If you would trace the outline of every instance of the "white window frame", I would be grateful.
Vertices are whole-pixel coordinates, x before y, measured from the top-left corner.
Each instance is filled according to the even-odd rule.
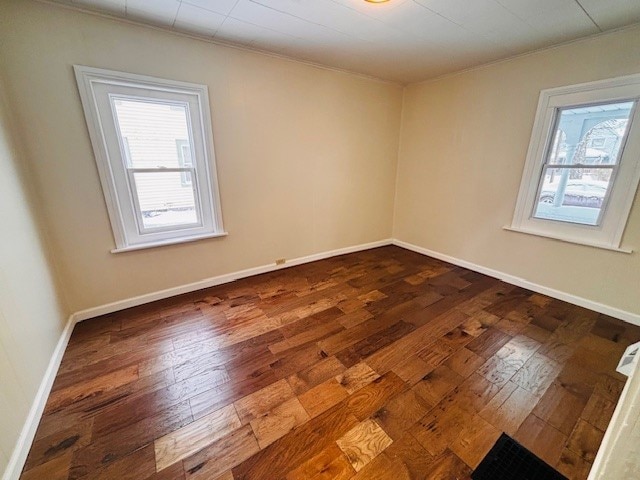
[[[207,86],[78,65],[73,65],[102,187],[116,246],[114,253],[198,240],[227,235],[223,227]],[[192,137],[190,146],[193,165],[174,169],[162,169],[162,171],[182,171],[188,168],[191,175],[195,203],[199,218],[199,223],[165,228],[146,228],[142,225],[140,208],[134,190],[135,184],[130,177],[135,169],[127,166],[125,147],[120,141],[112,102],[119,97],[147,99],[157,102],[185,106],[188,113],[188,121]]]
[[[621,247],[622,238],[640,179],[640,74],[599,81],[543,90],[540,94],[538,106],[512,223],[504,229],[585,245],[623,252],[631,253],[631,249]],[[555,132],[557,112],[562,108],[577,107],[615,101],[635,101],[636,105],[631,115],[626,138],[612,181],[608,196],[605,200],[598,225],[593,226],[538,218],[534,218],[538,189],[548,150]]]

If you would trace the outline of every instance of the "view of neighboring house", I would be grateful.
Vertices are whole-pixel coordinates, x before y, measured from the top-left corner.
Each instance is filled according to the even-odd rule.
[[[191,147],[188,131],[189,114],[188,105],[162,103],[120,98],[113,100],[119,128],[119,132],[127,163],[129,186],[134,193],[133,198],[139,203],[142,218],[138,219],[141,229],[151,229],[169,226],[196,224],[199,218],[193,188],[194,172],[192,168]]]
[[[545,166],[546,171],[539,188],[538,203],[534,217],[544,219],[565,221],[589,225],[598,225],[602,210],[606,207],[606,199],[612,183],[619,155],[633,106],[633,102],[612,102],[614,103],[585,107],[565,109],[558,112],[556,131]]]

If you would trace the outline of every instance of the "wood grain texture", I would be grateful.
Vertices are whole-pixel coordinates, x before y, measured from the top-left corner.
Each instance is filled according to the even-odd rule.
[[[393,441],[377,423],[371,419],[367,419],[354,427],[343,436],[336,441],[337,444],[347,457],[356,472],[360,471],[363,467],[390,445]]]
[[[206,447],[183,461],[186,478],[191,479],[208,479],[223,475],[227,471],[240,464],[258,452],[260,448],[250,426],[246,425]]]
[[[337,382],[345,389],[348,394],[351,394],[379,378],[379,375],[364,362],[360,362],[335,377]]]
[[[538,456],[550,465],[556,465],[565,446],[567,441],[567,436],[547,423],[532,414],[531,413],[519,428],[514,437],[518,441],[524,446],[532,451],[536,451]]]
[[[199,419],[154,441],[156,465],[157,472],[162,470],[182,459],[187,457],[227,434],[232,432],[242,425],[232,404]]]
[[[344,454],[337,445],[333,443],[316,455],[305,461],[296,467],[287,474],[286,480],[303,480],[312,479],[316,480],[325,479],[347,479],[353,477],[354,471],[350,463]]]
[[[288,377],[288,381],[297,396],[315,386],[330,378],[335,377],[344,371],[345,367],[336,357],[332,356],[324,359],[311,366],[295,374]]]
[[[264,448],[288,433],[292,429],[304,423],[309,420],[309,416],[300,402],[297,398],[292,398],[279,405],[267,413],[249,422],[258,441],[260,448]]]
[[[268,412],[272,409],[288,400],[294,396],[293,391],[287,381],[283,379],[268,386],[235,402],[234,405],[241,422],[245,424],[252,420],[261,416]]]
[[[76,326],[57,376],[23,472],[24,479],[243,480],[466,479],[501,431],[506,431],[572,479],[585,479],[625,381],[613,368],[624,347],[640,339],[640,328],[398,247],[383,247],[277,271],[92,319]]]
[[[373,418],[384,430],[389,436],[395,440],[399,439],[404,435],[407,430],[415,424],[429,412],[431,406],[423,399],[412,390],[405,390],[391,399],[381,408],[373,414]]]
[[[395,440],[390,446],[386,448],[382,455],[388,458],[394,466],[396,478],[408,479],[421,478],[427,474],[431,469],[433,462],[433,458],[408,431],[399,440]]]
[[[567,448],[577,454],[587,462],[592,463],[595,458],[596,453],[604,435],[604,432],[598,429],[584,420],[580,419],[577,423],[567,443]]]
[[[334,378],[322,383],[299,396],[300,402],[311,417],[315,417],[326,411],[344,399],[348,397],[348,391]]]
[[[21,478],[28,480],[36,480],[45,479],[56,480],[68,478],[72,458],[72,454],[70,452],[59,456],[32,468],[25,473]]]
[[[450,449],[454,453],[467,465],[473,469],[475,469],[492,447],[500,436],[502,432],[491,424],[478,415],[474,415],[464,426],[456,438],[451,442]]]

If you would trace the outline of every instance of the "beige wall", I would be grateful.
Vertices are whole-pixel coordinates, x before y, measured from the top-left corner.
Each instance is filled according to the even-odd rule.
[[[640,314],[640,206],[637,196],[622,244],[637,251],[631,255],[564,243],[558,241],[502,230],[511,222],[532,128],[540,89],[591,81],[640,72],[640,27],[635,28],[592,38],[429,82],[407,86],[405,91],[395,210],[394,237],[413,244],[526,279],[533,282],[635,313]]]
[[[4,471],[41,382],[63,328],[67,314],[59,299],[54,274],[46,257],[46,248],[36,222],[33,217],[28,193],[22,182],[26,174],[22,167],[23,159],[16,145],[13,134],[9,129],[12,116],[7,108],[0,78],[0,226],[0,356],[0,473]]]
[[[212,44],[145,27],[129,24],[25,0],[4,2],[0,15],[5,20],[0,29],[0,68],[10,72],[7,86],[19,130],[30,136],[26,154],[34,174],[33,178],[71,308],[75,311],[251,267],[273,263],[276,258],[292,258],[383,239],[391,235],[402,91],[400,86]],[[81,64],[209,85],[224,221],[229,237],[114,255],[110,254],[114,244],[71,65]]]

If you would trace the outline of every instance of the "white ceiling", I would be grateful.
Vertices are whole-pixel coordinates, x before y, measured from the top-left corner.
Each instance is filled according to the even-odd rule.
[[[328,66],[404,83],[418,81],[510,56],[630,24],[640,22],[640,0],[391,0],[387,3],[374,4],[359,0],[54,0],[60,3],[96,10],[118,16],[224,42],[271,52]]]

